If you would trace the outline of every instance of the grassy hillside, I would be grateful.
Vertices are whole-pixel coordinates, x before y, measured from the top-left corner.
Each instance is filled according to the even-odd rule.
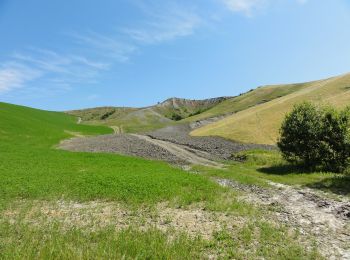
[[[76,124],[76,118],[62,113],[50,112],[32,109],[24,107],[0,103],[0,154],[1,158],[0,173],[0,197],[3,203],[12,198],[31,199],[66,198],[82,200],[93,199],[115,199],[132,203],[155,201],[160,201],[176,196],[190,201],[199,199],[206,196],[203,192],[210,194],[210,190],[213,186],[207,181],[200,177],[191,175],[173,168],[162,162],[144,160],[131,157],[103,154],[75,153],[53,149],[60,141],[74,134],[92,135],[110,133],[111,129],[101,126],[88,126]],[[184,189],[193,192],[186,194],[182,193]]]
[[[304,88],[307,84],[293,84],[285,86],[287,85],[266,86],[257,88],[250,91],[242,94],[236,97],[233,97],[224,101],[210,109],[202,113],[185,119],[184,122],[192,122],[212,117],[234,113],[253,107],[257,105],[265,103],[277,98],[287,95]]]
[[[286,113],[290,111],[294,104],[306,100],[312,101],[319,103],[331,104],[337,107],[343,107],[349,104],[350,98],[350,74],[346,74],[338,77],[296,85],[292,85],[278,86],[279,90],[286,89],[285,95],[262,104],[257,105],[241,111],[217,122],[205,126],[195,130],[191,134],[195,136],[203,136],[210,135],[221,136],[230,139],[247,143],[274,144],[278,137],[278,133],[280,125]],[[291,93],[287,93],[291,90]]]
[[[0,104],[0,259],[88,259],[92,258],[129,259],[199,259],[214,255],[226,258],[244,259],[248,258],[291,259],[315,259],[319,256],[314,247],[305,247],[297,243],[298,234],[282,226],[276,226],[264,220],[264,215],[269,213],[237,199],[235,193],[218,185],[205,175],[192,174],[170,166],[166,163],[110,154],[76,153],[54,149],[60,140],[75,135],[91,135],[111,133],[111,128],[76,124],[77,118],[63,113],[49,112],[4,103]],[[211,216],[209,223],[217,221],[217,216],[221,216],[233,222],[234,231],[226,231],[224,223],[216,222],[225,229],[215,231],[213,237],[206,239],[191,236],[177,229],[163,230],[152,225],[160,213],[166,214],[159,226],[163,227],[169,223],[175,212],[193,217],[201,211]],[[169,213],[163,213],[158,208],[163,205],[170,205],[165,208]],[[179,219],[183,226],[189,222]],[[154,228],[145,228],[147,223]]]
[[[110,107],[105,107],[68,111],[67,113],[81,118],[83,123],[88,124],[99,124],[111,126],[113,128],[117,131],[128,132],[145,132],[157,129],[174,124],[184,118],[199,114],[211,108],[227,99],[225,96],[220,98],[216,98],[203,100],[192,100],[176,98],[171,98],[156,105],[144,108],[132,108]]]

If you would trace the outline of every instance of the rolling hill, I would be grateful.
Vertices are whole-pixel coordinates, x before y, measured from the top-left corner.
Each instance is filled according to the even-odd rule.
[[[68,111],[67,113],[81,118],[83,123],[94,124],[102,124],[110,126],[117,131],[128,132],[145,132],[173,124],[181,119],[190,117],[201,113],[215,106],[228,99],[228,97],[221,97],[202,100],[193,100],[177,98],[171,98],[152,106],[144,108],[105,107]]]
[[[232,111],[235,103],[239,106],[243,106],[241,110],[219,121],[201,127],[192,131],[191,135],[196,136],[220,136],[229,139],[247,143],[268,144],[275,144],[278,137],[280,124],[286,113],[290,111],[294,104],[305,100],[312,101],[316,103],[330,104],[340,108],[350,104],[350,74],[346,74],[337,77],[300,84],[271,86],[260,88],[245,95],[237,102],[239,98],[227,100],[210,110],[206,112],[208,114],[218,111],[228,111],[227,107],[231,106],[229,110]],[[262,96],[256,94],[260,92],[271,98],[268,100],[264,97],[267,102],[262,102]],[[254,102],[249,101],[249,95],[254,95]],[[204,118],[205,114],[199,115]],[[265,94],[269,92],[273,94]]]

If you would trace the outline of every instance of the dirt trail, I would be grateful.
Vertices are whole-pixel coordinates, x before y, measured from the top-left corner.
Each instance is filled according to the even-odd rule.
[[[59,145],[60,150],[61,149],[73,151],[98,152],[114,153],[141,157],[149,159],[163,160],[177,165],[186,166],[193,164],[222,168],[224,165],[215,161],[215,156],[207,152],[181,145],[169,142],[170,141],[157,140],[147,136],[135,134],[127,134],[117,133],[119,134],[104,135],[92,137],[77,137],[62,141]]]
[[[156,145],[166,150],[180,159],[184,161],[186,161],[192,164],[209,166],[214,167],[218,167],[220,168],[224,166],[224,165],[214,161],[207,159],[210,155],[209,154],[202,151],[200,151],[184,146],[176,144],[166,141],[162,140],[154,139],[148,136],[136,134],[131,134],[131,135],[155,145]]]
[[[256,204],[268,206],[272,206],[277,209],[274,217],[278,219],[277,220],[300,231],[303,235],[314,235],[319,251],[328,259],[350,259],[350,200],[343,197],[341,201],[336,201],[328,198],[321,192],[316,192],[307,188],[298,189],[286,185],[270,182],[272,189],[266,189],[251,185],[245,185],[224,179],[217,180],[220,185],[244,191],[243,199]]]
[[[122,134],[123,132],[123,128],[120,126],[110,126],[110,128],[112,128],[114,132],[114,134]]]

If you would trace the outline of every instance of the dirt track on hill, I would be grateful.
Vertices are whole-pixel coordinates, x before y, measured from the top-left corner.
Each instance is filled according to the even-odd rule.
[[[337,201],[329,198],[322,192],[316,192],[308,188],[296,188],[286,185],[270,182],[272,189],[267,189],[251,185],[245,185],[229,180],[221,179],[217,181],[220,185],[238,190],[244,191],[243,199],[254,204],[274,207],[275,211],[274,218],[279,222],[298,230],[303,235],[311,235],[315,238],[319,251],[328,259],[350,259],[350,200],[342,196],[341,201]]]
[[[193,149],[202,151],[206,152],[210,154],[216,158],[222,160],[228,160],[232,159],[232,155],[239,152],[254,149],[268,149],[266,150],[276,149],[274,146],[268,145],[244,144],[224,139],[225,138],[211,136],[205,137],[194,137],[189,135],[190,131],[194,129],[189,125],[179,125],[173,126],[166,127],[146,134],[154,139],[166,141],[175,144],[179,145],[183,145]]]
[[[116,134],[112,135],[105,135],[94,137],[77,137],[62,141],[58,148],[73,151],[100,152],[121,154],[141,157],[149,159],[162,160],[178,165],[188,165],[192,164],[216,167],[222,167],[223,165],[214,160],[216,157],[206,152],[190,148],[186,146],[171,143],[171,142],[154,139],[148,136],[135,134]]]
[[[151,132],[145,135],[135,134],[122,134],[113,127],[115,134],[111,135],[103,135],[94,137],[74,138],[64,141],[58,146],[62,149],[74,151],[99,152],[114,153],[135,156],[151,159],[167,161],[173,164],[182,165],[189,165],[193,164],[217,167],[224,166],[216,161],[223,160],[231,160],[233,154],[241,151],[260,148],[265,149],[274,149],[270,146],[247,144],[242,144],[229,141],[219,137],[192,137],[187,134],[191,130],[190,126],[184,125],[179,125],[165,128],[157,131]]]

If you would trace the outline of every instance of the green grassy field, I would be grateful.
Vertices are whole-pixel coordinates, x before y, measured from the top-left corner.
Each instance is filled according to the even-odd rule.
[[[288,164],[285,160],[283,160],[279,152],[275,151],[251,150],[252,151],[243,152],[236,156],[242,156],[246,157],[246,161],[242,163],[234,162],[226,169],[216,169],[205,167],[197,166],[194,168],[209,177],[217,177],[234,180],[241,183],[257,185],[265,187],[268,186],[268,181],[294,186],[307,187],[326,192],[331,196],[341,195],[350,196],[350,176],[328,172],[310,172],[298,166]]]
[[[275,144],[279,134],[279,129],[285,114],[291,110],[294,104],[307,100],[317,103],[330,104],[339,107],[343,107],[349,104],[350,96],[349,85],[350,87],[350,74],[344,75],[324,80],[316,81],[298,85],[290,85],[280,86],[280,89],[286,89],[285,95],[267,102],[245,109],[224,119],[195,130],[191,134],[195,136],[206,136],[210,135],[219,136],[230,139],[248,143],[271,144]]]
[[[54,149],[56,145],[63,139],[75,134],[90,135],[111,133],[112,129],[101,126],[76,125],[76,118],[62,113],[42,111],[0,102],[0,259],[89,259],[94,258],[157,259],[186,259],[201,258],[212,255],[228,258],[245,259],[258,258],[281,259],[320,259],[314,247],[309,248],[298,243],[299,235],[285,227],[265,221],[263,217],[267,211],[245,203],[236,199],[236,193],[217,185],[207,176],[188,173],[162,162],[108,154],[76,153]],[[172,210],[193,207],[204,208],[207,214],[221,214],[233,220],[238,217],[245,221],[233,226],[234,233],[225,230],[216,230],[213,237],[206,239],[199,236],[190,236],[186,233],[178,230],[165,231],[158,228],[145,228],[144,222],[157,214],[158,203],[167,203]],[[123,229],[115,228],[120,224],[112,212],[108,213],[108,203],[119,205],[138,221]],[[144,214],[132,213],[143,208],[149,209]],[[112,219],[117,222],[110,223],[106,219]],[[102,205],[103,209],[93,205]]]
[[[169,166],[165,162],[151,161],[130,157],[106,154],[76,153],[53,149],[63,139],[69,137],[71,132],[87,135],[110,133],[111,129],[104,127],[77,125],[76,118],[60,113],[42,111],[1,103],[0,108],[1,130],[1,155],[0,176],[2,180],[0,187],[1,199],[6,201],[13,198],[30,199],[57,199],[61,198],[82,200],[103,199],[114,199],[131,203],[153,203],[177,197],[182,201],[189,203],[213,196],[216,186],[200,176],[194,176]]]

